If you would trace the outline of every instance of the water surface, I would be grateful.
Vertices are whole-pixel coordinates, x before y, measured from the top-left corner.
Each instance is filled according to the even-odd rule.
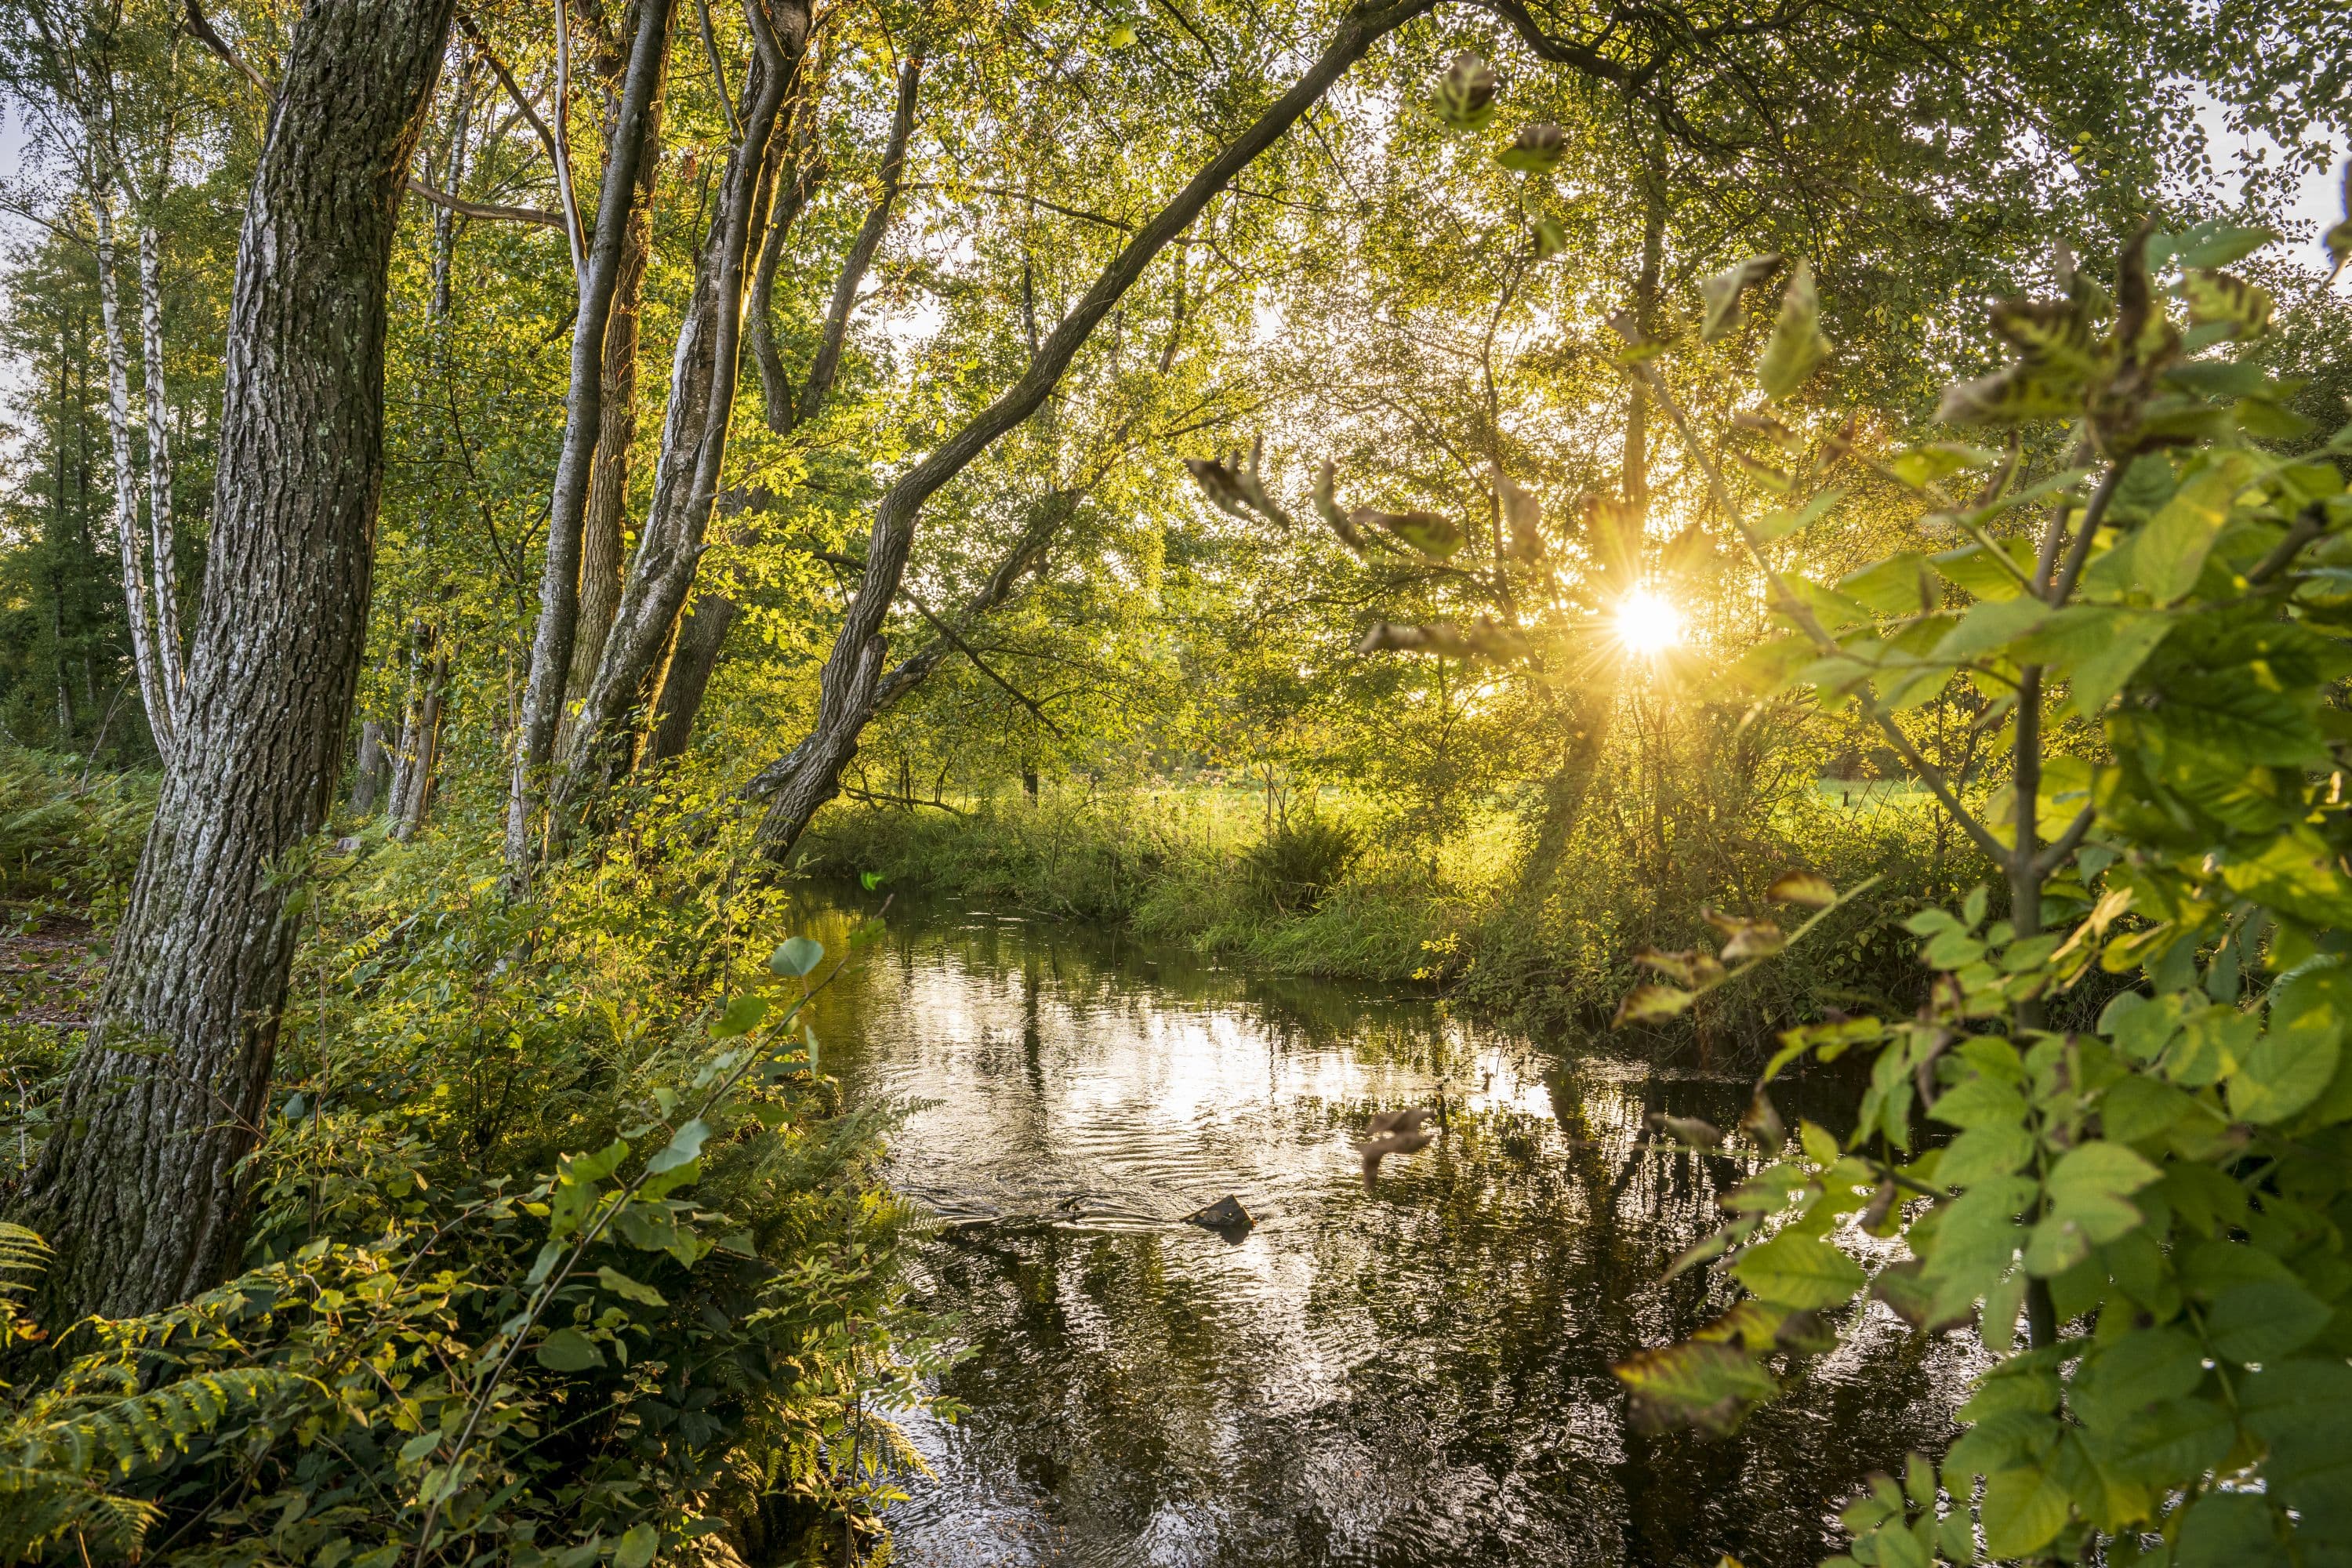
[[[1726,1077],[1654,1071],[1595,1046],[1541,1047],[1465,1025],[1428,997],[1245,974],[1092,931],[982,913],[892,910],[889,930],[819,1003],[826,1064],[851,1095],[913,1104],[890,1153],[892,1182],[952,1222],[920,1251],[922,1301],[954,1319],[972,1352],[941,1384],[970,1412],[954,1426],[916,1419],[909,1434],[935,1472],[890,1514],[902,1568],[977,1565],[1677,1564],[1796,1568],[1838,1548],[1832,1512],[1862,1475],[1949,1440],[1948,1412],[1972,1363],[1966,1341],[1916,1337],[1877,1308],[1738,1436],[1723,1442],[1632,1429],[1610,1363],[1699,1327],[1733,1298],[1704,1270],[1661,1286],[1664,1263],[1713,1226],[1716,1196],[1750,1161],[1655,1150],[1643,1125],[1651,1110],[1736,1121],[1746,1089]],[[1449,1128],[1428,1150],[1388,1163],[1368,1194],[1351,1148],[1374,1110],[1436,1101],[1444,1091]],[[1258,1220],[1240,1240],[1164,1222],[1230,1193]],[[1850,1088],[1795,1085],[1783,1108],[1831,1121]],[[811,921],[830,943],[843,929],[837,913]]]

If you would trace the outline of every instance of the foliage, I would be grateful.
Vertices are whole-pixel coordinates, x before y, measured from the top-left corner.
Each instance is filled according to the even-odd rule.
[[[887,1108],[844,1112],[799,1009],[830,977],[816,944],[793,939],[762,963],[745,944],[766,905],[656,876],[554,880],[531,909],[506,907],[454,847],[418,847],[400,865],[354,859],[321,888],[276,1114],[251,1161],[255,1209],[246,1272],[186,1305],[148,1320],[35,1325],[12,1306],[16,1372],[0,1406],[2,1560],[77,1551],[198,1561],[643,1563],[819,1545],[894,1495],[894,1477],[915,1463],[890,1416],[915,1400],[940,1352],[901,1305],[896,1257],[915,1219],[872,1180]],[[38,1265],[38,1238],[6,1234],[0,1255],[21,1277]],[[679,877],[709,869],[681,845]]]
[[[1916,1458],[1900,1484],[1882,1477],[1843,1513],[1859,1563],[2079,1558],[2194,1565],[2332,1561],[2352,1540],[2346,1398],[2352,1087],[2341,930],[2352,907],[2337,685],[2351,669],[2339,563],[2352,527],[2340,467],[2263,364],[2270,293],[2226,269],[2274,237],[2211,224],[2133,237],[2109,291],[2059,255],[2055,298],[2010,300],[1992,313],[2011,361],[1946,396],[1946,417],[2014,433],[2006,454],[1944,441],[1879,457],[1778,427],[1776,438],[1800,466],[1827,453],[1918,494],[1955,547],[1888,558],[1829,584],[1776,567],[1768,527],[1743,523],[1786,633],[1749,659],[1780,700],[1849,705],[1902,746],[1901,714],[1960,679],[1991,703],[2009,783],[1980,807],[1945,803],[2006,876],[2005,910],[1983,889],[1909,920],[1936,982],[1916,1016],[1857,1017],[1791,1029],[1759,1080],[1748,1127],[1769,1162],[1726,1200],[1733,1223],[1675,1267],[1720,1263],[1748,1295],[1719,1328],[1618,1369],[1650,1418],[1723,1428],[1776,1390],[1782,1362],[1822,1347],[1811,1324],[1869,1293],[1927,1332],[1974,1319],[1993,1361],[1958,1413],[1968,1429],[1937,1467]],[[1802,1056],[1874,1058],[1854,1133],[1843,1141],[1809,1121],[1789,1141],[1768,1095],[1774,1075]],[[2055,1007],[2106,975],[2126,986],[2078,1029],[2053,1026]],[[1869,1276],[1839,1242],[1863,1234],[1900,1239],[1909,1256]],[[1679,1005],[1717,982],[1685,965]],[[1780,331],[1813,309],[1791,288]],[[1911,763],[1940,793],[1950,781],[1915,752]]]
[[[91,778],[85,765],[70,779],[68,763],[35,753],[0,747],[0,898],[89,903],[110,886],[120,888],[133,867],[152,806],[152,788],[145,780],[110,773]]]
[[[1358,832],[1345,822],[1317,811],[1285,816],[1270,833],[1244,853],[1244,863],[1252,883],[1278,911],[1310,910],[1323,903],[1361,855],[1364,848]]]

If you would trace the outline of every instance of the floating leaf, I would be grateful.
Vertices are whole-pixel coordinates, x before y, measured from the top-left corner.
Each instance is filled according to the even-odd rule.
[[[1464,132],[1482,132],[1493,120],[1496,78],[1483,59],[1473,51],[1459,52],[1435,85],[1432,104],[1440,121],[1452,129]]]
[[[1715,342],[1735,330],[1742,321],[1740,303],[1747,289],[1768,279],[1781,266],[1782,257],[1776,253],[1748,258],[1703,281],[1701,289],[1704,314],[1700,335],[1702,342]]]
[[[1538,121],[1524,128],[1509,147],[1497,154],[1496,161],[1504,167],[1517,172],[1537,174],[1547,172],[1556,165],[1564,153],[1565,138],[1559,127],[1551,121]]]
[[[1799,260],[1782,294],[1779,315],[1759,366],[1759,381],[1767,397],[1776,402],[1811,380],[1825,358],[1830,346],[1819,325],[1819,301],[1810,261]]]
[[[1687,1009],[1695,999],[1690,993],[1671,985],[1647,984],[1635,987],[1624,996],[1612,1020],[1612,1027],[1621,1027],[1629,1023],[1653,1023],[1673,1018]]]
[[[1817,910],[1829,908],[1836,903],[1838,896],[1834,886],[1818,872],[1802,868],[1790,868],[1781,873],[1767,889],[1765,896],[1769,901],[1799,905]]]

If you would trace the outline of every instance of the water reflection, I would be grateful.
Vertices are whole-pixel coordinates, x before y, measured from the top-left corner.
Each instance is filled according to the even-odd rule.
[[[899,1564],[1707,1564],[1727,1552],[1752,1568],[1812,1563],[1828,1546],[1834,1503],[1864,1473],[1948,1439],[1949,1404],[1970,1363],[1959,1340],[1918,1341],[1882,1313],[1732,1441],[1630,1430],[1609,1363],[1698,1326],[1729,1300],[1703,1271],[1659,1286],[1662,1264],[1711,1226],[1714,1199],[1746,1160],[1640,1149],[1650,1110],[1735,1121],[1744,1091],[1730,1081],[1654,1074],[1601,1055],[1542,1050],[1463,1026],[1426,1002],[1307,982],[1259,980],[1084,932],[979,915],[894,916],[893,928],[819,1004],[829,1066],[854,1094],[918,1102],[894,1145],[892,1179],[955,1222],[924,1251],[923,1295],[960,1319],[975,1353],[945,1384],[971,1412],[954,1428],[919,1425],[912,1435],[939,1474],[893,1513]],[[1350,1148],[1372,1110],[1433,1100],[1443,1089],[1452,1113],[1446,1134],[1421,1153],[1390,1160],[1369,1197]],[[1239,1242],[1160,1223],[1230,1192],[1260,1220]],[[1824,1084],[1815,1109],[1800,1084],[1784,1110],[1820,1115],[1851,1091]]]

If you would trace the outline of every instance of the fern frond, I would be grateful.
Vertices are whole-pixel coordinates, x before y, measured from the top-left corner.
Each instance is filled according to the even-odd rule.
[[[53,1252],[37,1232],[15,1224],[0,1221],[0,1294],[23,1292],[47,1268]]]

